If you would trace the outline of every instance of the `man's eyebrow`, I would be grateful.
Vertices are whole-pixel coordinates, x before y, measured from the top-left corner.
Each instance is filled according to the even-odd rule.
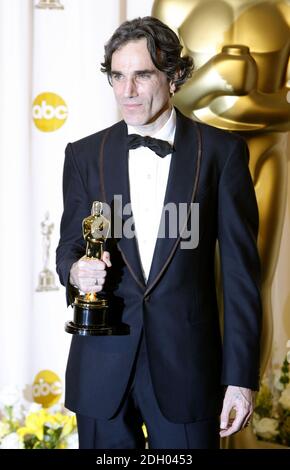
[[[157,72],[153,69],[145,69],[143,70],[138,70],[134,71],[135,76],[136,75],[145,74],[153,74]],[[123,72],[116,70],[111,70],[111,74],[118,74],[123,75]]]
[[[146,69],[142,70],[138,70],[133,73],[137,74],[154,74],[155,72],[155,70],[153,69]]]

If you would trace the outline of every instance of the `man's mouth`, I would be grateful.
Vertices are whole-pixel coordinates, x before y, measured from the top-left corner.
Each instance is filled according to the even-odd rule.
[[[123,108],[124,107],[128,109],[136,109],[142,105],[140,104],[135,104],[129,103],[131,104],[123,104]]]

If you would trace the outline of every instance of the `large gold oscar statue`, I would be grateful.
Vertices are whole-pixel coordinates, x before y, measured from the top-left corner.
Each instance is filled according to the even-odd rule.
[[[151,13],[174,29],[180,38],[184,47],[184,52],[192,56],[195,63],[195,71],[192,77],[181,89],[175,97],[175,103],[184,113],[196,120],[221,128],[241,133],[247,140],[250,151],[250,169],[255,187],[260,217],[260,226],[258,242],[262,265],[262,297],[264,314],[261,359],[261,372],[264,372],[271,351],[273,331],[273,316],[271,304],[271,288],[278,257],[286,202],[287,178],[287,142],[290,125],[290,0],[155,0]],[[254,447],[256,442],[249,428],[230,440],[229,447]]]

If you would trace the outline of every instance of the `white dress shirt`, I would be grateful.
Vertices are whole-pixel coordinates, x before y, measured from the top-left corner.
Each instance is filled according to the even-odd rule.
[[[167,184],[171,159],[171,153],[162,158],[157,155],[147,147],[141,147],[129,151],[129,174],[131,205],[135,224],[135,231],[138,243],[139,252],[145,281],[148,279],[159,227]],[[158,132],[150,136],[155,138],[167,141],[173,146],[176,127],[176,113],[173,107],[171,114],[168,120]],[[128,134],[141,134],[134,127],[128,125]]]

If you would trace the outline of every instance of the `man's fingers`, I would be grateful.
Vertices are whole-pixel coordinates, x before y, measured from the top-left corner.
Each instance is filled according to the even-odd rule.
[[[223,407],[222,412],[220,418],[220,429],[227,429],[229,421],[229,419],[230,409],[228,407],[224,406]]]
[[[252,413],[252,409],[247,415],[244,420],[242,425],[242,429],[243,428],[247,427],[251,419]]]
[[[104,262],[102,260],[92,259],[80,259],[78,263],[78,267],[80,270],[91,271],[95,271],[104,270],[106,266]]]
[[[103,254],[103,260],[93,259],[85,257],[81,258],[78,262],[74,263],[71,270],[70,281],[73,285],[77,286],[81,291],[85,293],[94,292],[100,292],[105,282],[105,278],[107,274],[106,268],[111,266],[110,255],[106,250]]]
[[[103,286],[105,282],[105,277],[101,277],[96,280],[96,284],[99,286]]]
[[[83,282],[90,286],[99,284],[99,285],[104,283],[105,282],[105,278],[107,274],[106,271],[101,271],[92,274],[84,273],[79,275],[79,279]]]
[[[96,285],[92,286],[88,286],[86,285],[80,284],[80,288],[79,286],[80,291],[86,294],[89,293],[96,293],[101,292],[102,288],[102,286]]]
[[[223,404],[223,408],[221,416],[221,426],[220,436],[223,437],[228,436],[244,428],[248,421],[253,411],[253,392],[249,389],[237,386],[229,385],[226,391]],[[231,410],[235,411],[235,417],[230,424],[228,423]]]
[[[225,428],[221,428],[221,425],[220,428],[220,437],[224,437],[228,435],[228,433],[227,435],[229,428],[230,430],[234,421],[234,418],[229,418],[227,426]]]
[[[82,270],[78,270],[77,275],[80,278],[85,278],[89,280],[96,280],[97,277],[103,277],[104,275],[102,271],[98,272],[99,271],[92,271]]]
[[[112,265],[111,261],[110,260],[110,253],[108,251],[104,251],[103,254],[102,259],[106,265],[107,267],[111,267]]]
[[[242,427],[242,426],[244,419],[244,414],[240,411],[235,413],[237,414],[236,415],[234,419],[230,421],[229,426],[228,425],[227,429],[222,429],[220,433],[220,436],[223,437],[229,436],[239,431]]]

